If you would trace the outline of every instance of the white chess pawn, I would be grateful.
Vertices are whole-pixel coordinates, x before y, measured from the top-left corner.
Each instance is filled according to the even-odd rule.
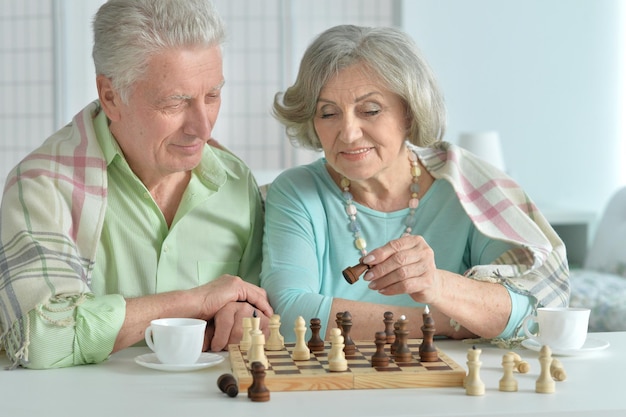
[[[240,350],[245,352],[250,348],[251,342],[251,338],[250,331],[252,327],[251,317],[244,317],[242,321],[242,338],[240,342]]]
[[[294,349],[292,353],[292,359],[296,361],[304,361],[310,359],[310,351],[306,343],[305,339],[306,327],[305,322],[302,316],[299,316],[296,320],[294,330],[296,337],[296,341]]]
[[[552,376],[555,381],[563,381],[567,379],[567,375],[562,364],[558,359],[554,358],[553,357],[552,362],[550,368],[550,372]]]
[[[499,380],[499,391],[512,392],[518,391],[518,384],[514,377],[513,372],[515,365],[514,353],[508,353],[503,355],[502,364],[504,371],[503,377]]]
[[[251,339],[252,339],[250,348],[248,352],[248,362],[250,366],[254,362],[261,362],[267,370],[269,364],[267,357],[264,352],[265,338],[263,333],[258,333],[256,334],[252,334]]]
[[[265,349],[269,351],[275,351],[282,350],[284,346],[284,337],[280,333],[280,315],[275,314],[270,318],[269,325],[270,333],[265,346]]]
[[[348,363],[345,357],[345,354],[343,350],[345,345],[344,342],[344,337],[340,334],[334,335],[333,339],[331,343],[331,348],[328,361],[329,367],[329,371],[334,372],[340,372],[348,370]],[[332,330],[340,330],[336,328]]]
[[[327,359],[329,362],[334,359],[334,357],[337,353],[335,349],[333,349],[333,346],[338,343],[337,337],[342,335],[341,334],[341,329],[339,328],[334,328],[330,329],[330,334],[331,348],[328,355]]]

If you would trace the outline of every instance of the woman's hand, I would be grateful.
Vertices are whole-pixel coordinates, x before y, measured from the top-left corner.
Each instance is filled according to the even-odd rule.
[[[433,250],[421,236],[410,235],[394,240],[379,248],[373,250],[360,261],[370,266],[364,277],[369,283],[369,288],[386,295],[408,294],[417,302],[428,304],[435,304],[442,294],[443,289],[438,270],[435,263]]]

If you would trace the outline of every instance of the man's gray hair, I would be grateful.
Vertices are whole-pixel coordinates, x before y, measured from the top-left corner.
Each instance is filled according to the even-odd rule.
[[[126,103],[134,83],[142,77],[148,60],[154,53],[165,49],[186,47],[222,45],[225,39],[225,32],[223,22],[212,4],[209,0],[108,0],[96,13],[93,24],[94,42],[92,54],[97,75],[103,75],[112,80],[113,85]]]

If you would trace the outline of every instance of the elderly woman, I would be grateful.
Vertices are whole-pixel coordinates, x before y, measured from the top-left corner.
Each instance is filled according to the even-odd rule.
[[[437,334],[455,338],[475,337],[508,338],[517,336],[521,320],[537,306],[566,306],[569,295],[568,270],[563,244],[525,193],[508,176],[456,146],[441,141],[446,127],[444,101],[431,71],[409,36],[397,29],[336,26],[324,32],[306,49],[295,84],[275,97],[274,113],[295,143],[324,153],[324,157],[310,164],[287,170],[272,183],[267,196],[263,267],[260,281],[277,313],[281,314],[286,340],[293,339],[292,325],[298,316],[320,318],[326,335],[337,313],[349,310],[353,318],[352,339],[373,339],[375,331],[381,330],[385,310],[408,316],[410,337],[421,337],[421,313],[427,304],[435,320]],[[342,278],[342,270],[361,261],[368,268],[362,279],[351,285]]]

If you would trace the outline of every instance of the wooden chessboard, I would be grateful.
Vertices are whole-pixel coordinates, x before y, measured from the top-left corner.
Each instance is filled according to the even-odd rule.
[[[395,363],[391,354],[389,367],[372,367],[370,359],[376,350],[375,342],[355,341],[357,349],[354,355],[346,356],[348,363],[348,370],[344,372],[329,372],[327,359],[331,344],[326,341],[324,351],[312,353],[309,361],[293,361],[290,356],[295,344],[287,344],[281,351],[266,351],[270,368],[266,370],[265,384],[270,391],[331,390],[436,387],[449,387],[462,386],[466,371],[438,348],[439,362],[419,362],[418,350],[422,339],[410,339],[408,345],[413,354],[412,362],[402,363]],[[231,344],[228,349],[232,371],[238,382],[240,393],[253,383],[246,352],[242,352],[237,344]],[[385,346],[388,355],[390,346]]]

